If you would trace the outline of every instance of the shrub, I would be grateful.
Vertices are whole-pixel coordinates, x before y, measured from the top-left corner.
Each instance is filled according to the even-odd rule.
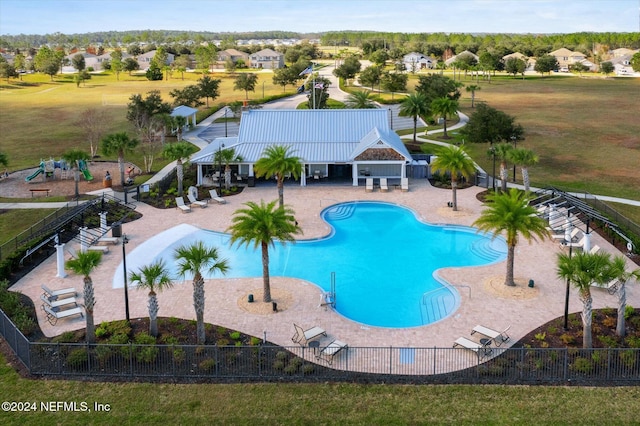
[[[128,335],[120,333],[112,335],[108,340],[108,344],[127,344],[130,342],[129,337]]]
[[[608,316],[603,319],[602,324],[606,327],[613,327],[615,326],[617,322],[617,318],[610,316]]]
[[[276,360],[273,364],[273,369],[277,371],[279,371],[283,370],[285,365],[284,361],[280,360]]]
[[[301,370],[303,374],[307,375],[312,373],[315,371],[315,367],[314,364],[308,363],[303,365]]]
[[[203,371],[207,372],[211,372],[215,367],[216,364],[214,359],[210,358],[207,358],[199,363],[199,368]]]
[[[230,333],[230,337],[232,340],[236,340],[236,341],[240,339],[241,335],[241,333],[237,331],[233,331],[235,332]]]
[[[640,348],[640,336],[627,336],[625,339],[625,342],[629,348]]]
[[[276,354],[276,359],[281,360],[286,360],[286,359],[288,356],[287,352],[283,351],[278,351]]]
[[[217,346],[229,346],[230,342],[229,340],[225,338],[220,338],[222,339],[218,339],[216,343]]]
[[[606,307],[601,309],[602,314],[603,314],[607,316],[615,315],[615,309],[610,307]]]
[[[135,344],[140,345],[144,345],[136,348],[136,359],[140,362],[149,363],[154,362],[158,354],[159,350],[155,345],[157,339],[146,332],[139,332],[135,337]]]
[[[631,369],[635,367],[637,356],[637,351],[633,350],[624,350],[626,351],[621,351],[619,354],[620,358],[627,368]]]
[[[97,359],[101,365],[103,365],[110,359],[113,354],[113,350],[107,345],[97,345],[95,348],[95,354]]]
[[[581,373],[587,373],[591,371],[592,369],[592,361],[587,358],[581,357],[577,357],[571,365],[570,368],[573,371]]]
[[[536,340],[540,341],[544,341],[546,338],[546,332],[541,332],[543,333],[536,333],[534,337],[535,337]]]
[[[173,357],[175,362],[179,364],[180,364],[185,361],[186,357],[186,354],[184,350],[180,348],[174,348],[173,351]]]
[[[288,364],[284,369],[284,373],[291,375],[296,373],[298,369],[298,366],[292,364]]]
[[[569,334],[565,333],[561,335],[560,338],[564,344],[565,343],[567,345],[575,343],[575,337]]]
[[[624,316],[626,320],[628,320],[634,315],[635,309],[630,305],[626,305],[625,308]]]
[[[86,364],[88,360],[88,354],[86,348],[80,348],[71,351],[68,355],[66,359],[68,365],[75,368],[80,367]]]
[[[66,332],[65,332],[60,335],[53,338],[52,341],[55,343],[75,343],[77,340],[75,336],[74,332],[70,331]]]
[[[250,340],[250,345],[252,346],[256,346],[260,345],[262,340],[260,338],[254,337],[252,336]]]
[[[37,327],[36,323],[32,317],[28,313],[25,309],[20,309],[20,311],[14,316],[13,321],[17,328],[26,336],[27,336],[36,331]]]

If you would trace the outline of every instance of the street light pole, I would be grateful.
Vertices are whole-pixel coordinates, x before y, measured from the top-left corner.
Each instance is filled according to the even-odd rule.
[[[225,145],[220,143],[218,152],[219,168],[219,175],[218,179],[219,185],[218,197],[222,197],[222,179],[223,175],[222,170],[222,158],[221,153],[222,149]]]
[[[227,108],[225,105],[224,114],[225,132],[225,137],[229,136],[228,135],[227,128]]]
[[[566,283],[565,307],[564,314],[564,331],[568,331],[568,322],[569,306],[570,284],[570,280],[571,279],[567,278]],[[571,239],[567,240],[565,239],[569,245],[569,259],[571,259],[572,255],[572,250]]]
[[[491,151],[493,159],[493,166],[492,183],[493,191],[495,194],[496,190],[496,182],[495,178],[496,174],[496,161],[495,148],[492,143],[491,150]]]
[[[129,305],[128,296],[128,286],[127,277],[126,254],[126,245],[129,241],[126,235],[127,234],[123,234],[122,239],[123,266],[124,286],[125,313],[126,320],[129,325],[130,323]]]
[[[515,150],[517,147],[517,138],[514,134],[512,137],[511,135],[511,139]],[[513,181],[515,184],[516,180],[516,166],[514,162],[513,169]]]

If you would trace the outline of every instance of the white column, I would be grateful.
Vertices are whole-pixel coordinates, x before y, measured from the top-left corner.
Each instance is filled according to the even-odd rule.
[[[107,212],[101,212],[100,214],[99,212],[100,220],[100,227],[103,234],[107,232]]]
[[[300,184],[302,186],[306,186],[306,169],[305,164],[303,164],[301,165]]]
[[[196,186],[201,186],[202,184],[203,175],[202,174],[202,164],[198,163],[197,166],[197,182]]]
[[[254,176],[253,163],[250,163],[249,166],[249,171],[248,176]]]
[[[67,275],[64,268],[64,249],[65,245],[64,243],[62,244],[57,244],[55,245],[56,251],[56,258],[57,272],[56,277],[61,278],[65,278]]]
[[[584,234],[584,242],[583,251],[584,253],[588,253],[591,249],[591,233],[588,233]]]
[[[82,227],[81,229],[80,227],[81,252],[85,253],[87,250],[88,246],[87,241],[87,227]]]
[[[358,163],[356,162],[355,161],[352,165],[352,186],[358,186],[358,178],[359,174],[358,167]]]

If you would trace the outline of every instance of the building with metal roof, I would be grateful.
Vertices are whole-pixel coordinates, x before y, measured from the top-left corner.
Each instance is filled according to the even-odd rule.
[[[342,178],[351,178],[354,187],[367,177],[380,178],[406,178],[406,165],[411,162],[412,157],[397,134],[391,129],[388,111],[383,109],[352,109],[328,110],[250,110],[242,113],[238,137],[217,138],[190,160],[198,166],[198,185],[202,185],[217,165],[215,161],[216,153],[222,149],[233,148],[242,161],[234,165],[234,172],[241,178],[254,176],[253,166],[269,145],[290,145],[292,154],[302,159],[304,172],[300,179],[300,184],[305,187],[307,179]]]

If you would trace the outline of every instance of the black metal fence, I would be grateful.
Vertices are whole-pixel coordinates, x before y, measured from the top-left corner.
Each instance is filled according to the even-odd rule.
[[[0,331],[13,350],[32,375],[42,376],[129,380],[170,381],[303,381],[313,382],[331,380],[370,383],[477,383],[528,384],[565,384],[571,382],[583,384],[638,384],[640,380],[640,349],[577,349],[493,348],[486,357],[461,348],[361,347],[349,347],[339,352],[332,358],[318,355],[318,349],[298,346],[284,347],[266,344],[252,346],[99,344],[29,342],[0,310]]]

